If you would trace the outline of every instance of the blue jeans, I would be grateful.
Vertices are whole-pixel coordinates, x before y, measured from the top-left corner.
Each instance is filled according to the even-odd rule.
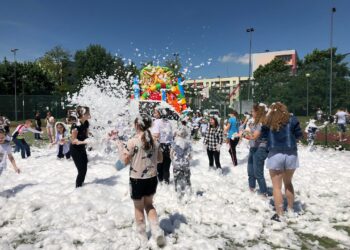
[[[22,158],[24,159],[26,156],[26,154],[28,158],[31,154],[29,145],[26,143],[25,139],[20,139],[14,138],[13,140],[16,146],[16,148],[19,148],[20,149]]]
[[[255,189],[256,185],[256,181],[258,182],[260,193],[264,194],[267,193],[267,189],[266,182],[264,176],[264,162],[267,157],[268,153],[267,149],[264,147],[251,147],[250,150],[248,160],[248,167],[247,165],[248,177],[249,187],[253,189]]]

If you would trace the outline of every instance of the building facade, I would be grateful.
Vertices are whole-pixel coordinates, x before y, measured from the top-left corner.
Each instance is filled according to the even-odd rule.
[[[221,105],[225,106],[229,105],[232,106],[233,102],[239,99],[239,83],[243,84],[248,82],[249,77],[218,77],[216,78],[211,78],[192,80],[186,80],[184,84],[187,99],[189,104],[198,108],[202,110],[202,104],[203,99],[212,99],[217,105]]]
[[[280,51],[271,51],[259,53],[253,53],[252,56],[252,72],[254,72],[259,66],[263,66],[269,63],[276,58],[280,58],[282,60],[288,65],[292,68],[291,69],[292,74],[295,74],[297,70],[297,60],[298,58],[296,50],[284,50]]]

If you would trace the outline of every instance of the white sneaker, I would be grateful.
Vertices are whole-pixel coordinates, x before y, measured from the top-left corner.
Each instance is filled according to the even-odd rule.
[[[163,230],[158,226],[160,225],[151,225],[151,230],[152,236],[154,239],[157,245],[157,246],[161,248],[165,246],[166,242]]]

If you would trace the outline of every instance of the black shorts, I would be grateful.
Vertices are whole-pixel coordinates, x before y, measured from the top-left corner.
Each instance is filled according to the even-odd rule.
[[[130,183],[129,181],[130,188],[130,192],[131,198],[136,200],[140,199],[145,196],[155,195],[158,183],[157,176],[154,177],[145,179],[138,179],[130,178]]]

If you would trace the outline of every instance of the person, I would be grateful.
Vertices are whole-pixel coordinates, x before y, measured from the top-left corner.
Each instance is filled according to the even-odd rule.
[[[12,139],[16,146],[21,152],[21,156],[23,159],[31,156],[30,146],[27,143],[24,137],[24,134],[28,132],[37,133],[42,134],[42,131],[38,131],[34,129],[31,128],[32,124],[32,121],[28,119],[29,120],[26,120],[24,124],[19,124],[16,128],[12,135]]]
[[[5,132],[6,136],[6,140],[11,140],[10,131],[10,120],[6,117],[4,115],[0,114],[0,128],[2,128]]]
[[[310,119],[308,123],[308,124],[305,129],[305,133],[307,133],[307,140],[309,151],[313,151],[315,148],[314,143],[316,135],[317,132],[321,129],[325,127],[328,123],[326,120],[323,125],[319,126],[316,125],[316,120],[314,119]]]
[[[321,121],[323,117],[323,111],[320,109],[322,108],[318,108],[317,112],[316,113],[316,119],[317,121]]]
[[[10,143],[11,142],[6,139],[7,138],[7,134],[4,128],[0,128],[0,176],[2,173],[6,168],[7,166],[7,158],[9,159],[16,173],[20,173],[20,169],[17,166],[14,158],[11,151],[12,149]]]
[[[52,142],[53,144],[54,138],[54,133],[53,129],[55,122],[55,120],[50,111],[48,113],[47,111],[46,122],[46,127],[48,138],[51,144]]]
[[[41,128],[42,123],[41,122],[40,112],[37,111],[35,115],[35,129],[38,131],[42,131]],[[39,133],[34,133],[34,138],[37,140],[43,139],[41,138]]]
[[[159,182],[165,182],[165,184],[169,184],[170,180],[170,167],[171,163],[170,154],[170,148],[173,141],[173,137],[172,126],[170,122],[167,118],[167,114],[169,113],[169,108],[159,109],[161,117],[155,120],[151,130],[152,134],[155,138],[155,139],[159,141],[163,156],[163,161],[157,165],[158,173],[158,178]]]
[[[236,148],[239,142],[239,135],[238,137],[239,131],[239,126],[238,115],[237,111],[233,110],[230,110],[230,117],[225,128],[225,133],[227,133],[227,140],[226,140],[229,145],[229,152],[234,166],[237,166],[238,164],[236,152]]]
[[[194,140],[198,140],[199,138],[199,132],[198,134],[201,124],[202,120],[202,116],[199,110],[198,109],[194,117],[193,118],[193,138]]]
[[[208,128],[208,124],[209,122],[206,116],[203,116],[203,117],[200,124],[201,136],[204,138]]]
[[[144,212],[146,212],[152,235],[159,246],[165,245],[165,240],[164,235],[159,226],[158,217],[155,207],[153,205],[153,198],[156,192],[158,182],[157,179],[157,163],[162,162],[163,155],[159,143],[155,140],[153,138],[149,129],[152,124],[152,118],[146,114],[142,114],[134,120],[134,126],[137,134],[128,141],[126,147],[124,145],[118,138],[116,142],[121,160],[125,165],[130,164],[129,179],[131,200],[133,199],[135,216],[136,228],[139,235],[143,240],[147,240],[146,228]]]
[[[209,128],[205,136],[204,141],[204,146],[207,152],[208,157],[209,161],[209,168],[213,168],[214,166],[214,161],[215,159],[215,164],[217,169],[221,169],[220,158],[220,151],[223,141],[223,131],[220,127],[217,118],[213,116],[213,117],[210,118],[209,123],[210,123]]]
[[[52,145],[56,145],[57,143],[57,157],[58,159],[62,159],[65,157],[67,158],[65,159],[70,159],[70,142],[68,134],[69,133],[68,129],[64,123],[62,122],[56,122],[55,128],[56,132],[55,140],[52,144]]]
[[[247,168],[248,176],[248,182],[250,191],[254,191],[256,186],[256,181],[259,186],[259,193],[264,196],[268,196],[266,182],[264,176],[264,163],[268,153],[267,148],[267,133],[263,131],[265,128],[263,126],[266,117],[267,109],[266,105],[262,104],[254,104],[252,110],[252,114],[253,122],[249,124],[250,129],[250,133],[245,134],[244,137],[249,140],[250,149],[249,152]]]
[[[293,211],[294,197],[294,188],[292,183],[292,179],[295,171],[299,166],[299,163],[297,149],[297,142],[303,135],[298,119],[294,116],[291,116],[286,106],[282,102],[272,103],[266,117],[266,121],[265,125],[269,128],[268,139],[268,148],[269,152],[267,158],[266,165],[269,170],[270,175],[273,187],[273,194],[276,213],[272,216],[271,220],[279,221],[284,212],[283,208],[282,183],[283,182],[288,205],[288,211]]]
[[[190,177],[191,173],[190,172],[190,162],[192,150],[191,144],[188,139],[188,131],[185,126],[180,126],[178,130],[175,133],[175,139],[172,145],[170,153],[171,158],[173,167],[174,182],[175,186],[175,191],[179,193],[181,198],[187,190],[190,190],[191,186]]]
[[[347,140],[348,139],[344,138],[344,134],[346,131],[346,124],[347,116],[349,115],[345,110],[344,108],[340,108],[335,115],[337,119],[338,131],[339,137],[339,141],[342,142]]]
[[[78,106],[76,110],[77,122],[72,124],[71,129],[71,139],[70,152],[78,172],[76,180],[76,188],[82,187],[84,182],[87,171],[88,158],[87,157],[86,146],[88,143],[89,128],[89,124],[88,120],[91,118],[90,111],[89,107],[83,106]]]

